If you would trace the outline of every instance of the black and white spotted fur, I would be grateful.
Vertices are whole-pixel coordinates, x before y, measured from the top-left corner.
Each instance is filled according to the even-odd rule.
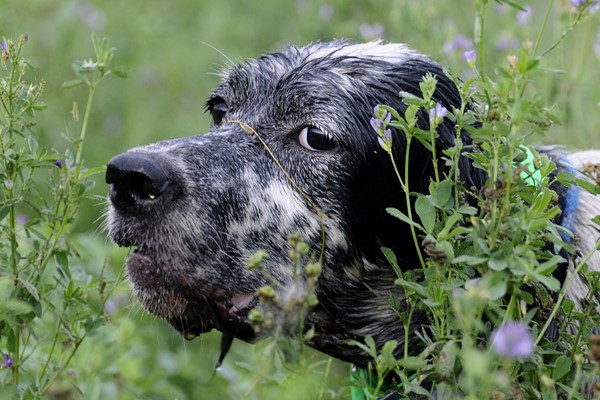
[[[208,107],[215,121],[207,134],[171,140],[136,148],[112,159],[107,172],[111,204],[109,214],[110,235],[117,244],[136,248],[127,261],[127,274],[143,306],[151,313],[164,318],[189,339],[213,328],[250,342],[257,338],[247,319],[248,311],[257,305],[255,290],[269,282],[261,271],[246,269],[247,258],[262,248],[269,254],[263,267],[285,287],[291,286],[292,274],[287,237],[298,231],[317,254],[321,245],[321,220],[312,206],[286,178],[257,136],[243,127],[250,127],[260,136],[298,186],[326,216],[323,267],[317,291],[319,302],[306,317],[306,326],[316,329],[310,346],[364,368],[370,360],[359,348],[346,344],[349,339],[361,341],[369,334],[380,345],[391,339],[410,342],[410,349],[419,348],[416,334],[406,337],[397,313],[403,311],[403,291],[393,284],[396,276],[381,254],[381,245],[392,249],[405,270],[419,265],[408,227],[384,211],[390,206],[406,211],[403,193],[393,171],[388,155],[382,151],[369,123],[375,105],[388,104],[402,113],[406,108],[398,94],[401,90],[420,96],[419,84],[426,72],[437,76],[438,84],[434,99],[449,109],[461,106],[458,91],[439,65],[427,57],[400,44],[330,42],[289,48],[285,52],[269,54],[231,69],[209,98]],[[600,234],[589,218],[600,213],[600,199],[582,190],[574,233],[581,253],[586,254]],[[418,143],[411,150],[410,191],[426,193],[433,170],[430,153]],[[466,187],[482,187],[485,177],[465,156],[460,162],[460,176]],[[452,146],[456,131],[448,118],[439,127],[438,151]],[[600,163],[600,151],[589,151],[569,155],[576,169],[589,162]],[[405,142],[400,133],[393,142],[398,165],[403,166]],[[576,300],[586,294],[586,287],[579,281],[569,293]],[[417,311],[410,326],[417,330],[426,317]],[[600,254],[596,253],[590,261],[590,269],[600,270]],[[390,308],[390,292],[400,299],[400,310]],[[429,117],[419,113],[419,126],[428,130]],[[466,146],[471,142],[465,133],[462,138]]]

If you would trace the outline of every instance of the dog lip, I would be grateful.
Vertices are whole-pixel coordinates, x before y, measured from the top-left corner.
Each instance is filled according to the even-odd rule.
[[[251,294],[246,295],[237,295],[227,299],[217,300],[206,300],[206,303],[201,305],[194,302],[188,306],[183,314],[167,319],[170,324],[181,333],[186,340],[191,340],[203,333],[216,329],[239,339],[249,342],[253,342],[256,338],[256,333],[248,321],[247,314],[256,305],[258,300]],[[199,313],[197,306],[202,308]]]
[[[164,318],[189,341],[201,334],[215,329],[251,343],[256,337],[254,330],[248,321],[248,312],[257,305],[258,300],[254,293],[208,293],[199,289],[181,287],[172,281],[176,276],[173,266],[161,265],[152,254],[142,247],[138,247],[131,252],[127,260],[127,266],[128,272],[140,299],[149,298],[138,293],[146,291],[161,292],[163,297],[159,303],[156,298],[143,306],[152,314]],[[163,304],[164,296],[169,296],[168,304]]]

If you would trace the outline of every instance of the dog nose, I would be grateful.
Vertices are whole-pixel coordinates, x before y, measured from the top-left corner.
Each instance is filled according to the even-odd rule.
[[[168,188],[170,184],[169,178],[156,157],[151,155],[133,152],[127,152],[116,156],[108,163],[105,178],[106,183],[110,185],[109,196],[112,203],[117,207],[126,208],[147,206],[158,200],[165,192]]]

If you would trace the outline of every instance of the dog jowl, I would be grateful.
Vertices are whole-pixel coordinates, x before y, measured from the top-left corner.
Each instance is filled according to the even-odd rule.
[[[424,55],[397,44],[331,42],[295,47],[239,65],[226,73],[223,82],[211,95],[206,105],[214,121],[208,133],[135,148],[110,160],[105,180],[110,184],[109,230],[116,244],[135,248],[127,260],[126,271],[136,293],[148,312],[166,319],[188,339],[216,328],[228,336],[254,342],[258,337],[248,321],[248,312],[258,305],[256,290],[269,283],[263,272],[246,268],[249,256],[262,249],[269,253],[262,267],[285,288],[292,283],[293,276],[287,239],[297,231],[316,253],[321,249],[323,224],[325,237],[321,272],[317,289],[318,304],[307,313],[305,326],[316,332],[308,344],[324,352],[363,367],[370,361],[365,352],[347,342],[371,336],[379,346],[389,340],[408,341],[410,349],[418,349],[418,335],[406,335],[397,313],[405,309],[403,290],[394,284],[396,274],[380,254],[382,245],[394,251],[402,268],[413,268],[419,265],[408,225],[392,217],[385,210],[390,206],[406,212],[405,197],[387,153],[383,152],[369,123],[376,105],[385,103],[403,113],[406,107],[397,94],[402,91],[421,96],[419,84],[428,72],[438,79],[434,100],[449,108],[461,106],[458,90],[439,65]],[[409,179],[411,192],[426,193],[434,169],[431,152],[418,143],[411,148]],[[459,161],[460,178],[467,188],[483,186],[485,179],[483,171],[474,168],[467,156]],[[439,139],[436,144],[440,151],[453,145],[456,134],[452,122],[446,119],[438,128]],[[403,165],[406,143],[401,134],[393,143],[398,165]],[[411,330],[417,330],[428,318],[417,309],[412,317]],[[428,130],[429,116],[418,113],[419,125]],[[590,210],[600,214],[599,201],[588,199]],[[390,294],[399,298],[397,309],[390,307]],[[461,140],[467,145],[471,142],[465,133]],[[597,256],[590,265],[600,264]]]

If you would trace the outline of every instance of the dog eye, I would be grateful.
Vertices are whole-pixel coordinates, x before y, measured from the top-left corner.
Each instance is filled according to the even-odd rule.
[[[300,132],[299,137],[299,141],[302,146],[310,150],[315,151],[324,151],[332,149],[335,145],[333,138],[329,135],[325,133],[319,128],[315,126],[310,125],[303,128]]]
[[[225,102],[222,101],[214,103],[211,107],[210,110],[214,124],[219,126],[222,122],[228,110],[228,108]]]

